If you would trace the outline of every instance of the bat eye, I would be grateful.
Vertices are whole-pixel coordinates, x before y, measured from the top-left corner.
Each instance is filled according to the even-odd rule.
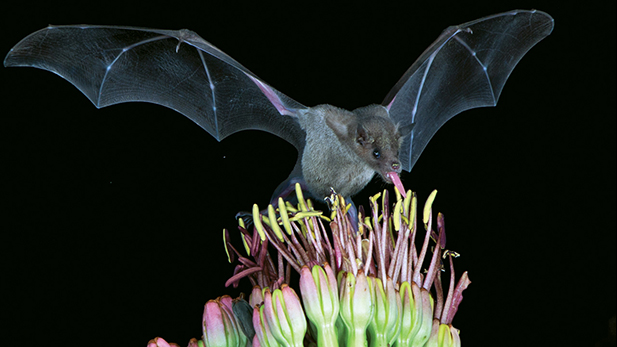
[[[374,158],[379,159],[381,155],[380,151],[377,149],[375,149],[372,154],[373,154]]]

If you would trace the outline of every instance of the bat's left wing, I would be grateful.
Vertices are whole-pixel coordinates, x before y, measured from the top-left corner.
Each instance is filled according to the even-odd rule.
[[[233,59],[191,31],[185,29],[177,31],[127,27],[82,25],[78,26],[50,26],[33,33],[22,40],[9,52],[4,61],[5,66],[29,66],[51,71],[72,83],[99,108],[123,102],[140,101],[158,104],[174,109],[195,122],[218,140],[244,129],[257,129],[272,133],[292,143],[298,150],[301,157],[305,139],[305,134],[294,117],[297,110],[307,108],[269,86]]]
[[[528,50],[552,32],[554,23],[552,18],[544,12],[518,10],[486,17],[446,29],[432,45],[422,54],[397,83],[384,100],[383,105],[387,108],[392,119],[399,124],[405,136],[399,155],[403,169],[409,172],[431,138],[444,123],[461,112],[478,107],[495,106],[505,83],[513,69]]]

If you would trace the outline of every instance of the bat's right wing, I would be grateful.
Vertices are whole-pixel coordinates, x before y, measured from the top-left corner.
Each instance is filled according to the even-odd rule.
[[[184,29],[178,31],[125,27],[80,25],[82,26],[50,26],[29,35],[12,48],[4,60],[4,66],[29,66],[51,71],[72,83],[99,108],[123,102],[140,101],[158,104],[174,109],[195,122],[218,140],[241,130],[256,129],[270,132],[292,143],[298,150],[301,156],[306,135],[294,117],[296,111],[306,107],[270,87],[233,59],[191,31]]]
[[[540,11],[530,11],[519,10],[497,14],[446,29],[439,37],[416,61],[407,71],[386,97],[383,104],[388,110],[391,118],[408,132],[401,147],[399,157],[404,170],[410,171],[431,138],[444,123],[459,113],[469,109],[480,107],[495,106],[505,83],[516,65],[528,50],[545,37],[551,33],[554,23],[550,15]]]

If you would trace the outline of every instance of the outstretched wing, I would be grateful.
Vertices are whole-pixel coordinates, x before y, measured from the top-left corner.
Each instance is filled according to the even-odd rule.
[[[82,26],[50,26],[29,35],[12,48],[4,62],[5,66],[30,66],[54,72],[73,84],[99,108],[123,102],[140,101],[155,103],[174,109],[195,122],[218,140],[244,129],[260,129],[274,134],[293,144],[302,153],[305,135],[294,117],[295,112],[306,107],[270,87],[233,59],[191,31],[184,29],[178,31],[125,27],[80,25]]]
[[[393,120],[399,123],[402,129],[411,130],[404,140],[399,155],[404,170],[410,171],[429,141],[444,123],[459,113],[472,108],[491,106],[495,106],[505,83],[515,66],[530,48],[551,33],[554,24],[552,18],[544,12],[518,10],[485,17],[471,22],[447,28],[440,36],[416,61],[401,78],[387,96],[383,103]]]

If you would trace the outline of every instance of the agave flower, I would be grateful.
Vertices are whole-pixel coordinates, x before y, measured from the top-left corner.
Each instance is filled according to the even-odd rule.
[[[362,205],[357,212],[357,220],[348,213],[350,207],[342,197],[333,193],[329,200],[331,212],[328,216],[313,207],[312,202],[304,198],[298,185],[295,190],[299,203],[295,206],[279,198],[277,209],[270,205],[263,215],[256,204],[253,208],[252,228],[248,228],[241,218],[238,226],[243,242],[243,250],[239,251],[231,244],[228,231],[224,231],[224,241],[229,260],[238,264],[226,285],[237,287],[244,278],[254,285],[248,301],[225,296],[208,302],[204,313],[202,340],[191,339],[189,346],[372,346],[460,346],[459,331],[451,325],[462,299],[462,292],[471,283],[466,272],[455,282],[453,260],[458,254],[445,248],[446,240],[444,216],[440,213],[433,219],[432,207],[437,191],[432,192],[419,215],[416,194],[409,191],[402,196],[396,189],[395,201],[390,204],[388,190],[370,198],[370,214],[365,214]],[[442,260],[448,258],[450,279],[445,299],[440,272],[445,271]],[[173,346],[160,337],[149,342],[148,347],[162,347]],[[300,283],[290,283],[292,270],[300,274]]]

